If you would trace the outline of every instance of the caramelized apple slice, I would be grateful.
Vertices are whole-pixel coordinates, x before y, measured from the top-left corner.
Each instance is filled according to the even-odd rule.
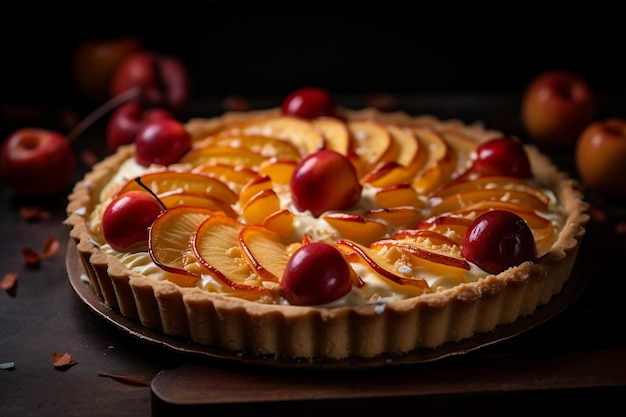
[[[338,240],[335,245],[345,255],[349,261],[354,262],[354,258],[353,253],[357,255],[360,262],[364,264],[372,271],[378,275],[394,283],[402,286],[402,292],[410,291],[411,295],[419,295],[428,289],[428,285],[424,279],[413,275],[412,265],[408,261],[407,257],[403,257],[399,251],[376,251],[352,241],[346,240]]]
[[[383,157],[384,160],[395,161],[400,165],[404,167],[408,167],[413,164],[418,155],[419,147],[419,143],[414,133],[410,128],[393,125],[385,125],[390,134],[395,152],[389,154]]]
[[[399,183],[390,186],[384,187],[376,192],[374,198],[377,203],[384,207],[398,207],[405,206],[409,207],[422,208],[424,204],[416,190],[412,186],[411,184],[403,183]]]
[[[209,147],[207,148],[195,148],[190,151],[182,158],[180,162],[197,166],[208,163],[220,163],[235,166],[251,168],[256,170],[267,157],[248,149],[228,147]]]
[[[502,176],[485,176],[468,181],[452,182],[447,185],[430,194],[429,198],[436,203],[436,202],[445,198],[451,195],[458,194],[468,190],[487,189],[508,189],[526,192],[533,195],[547,205],[550,201],[550,197],[539,187],[523,179],[514,177]]]
[[[331,226],[335,229],[346,239],[354,241],[363,244],[367,244],[381,237],[386,231],[386,227],[384,223],[376,220],[369,220],[359,215],[344,213],[334,212],[323,215],[323,219]]]
[[[249,293],[249,297],[260,297],[264,295],[272,296],[271,291],[263,285],[262,280],[250,267],[244,258],[239,243],[239,232],[244,226],[235,220],[225,216],[214,215],[202,222],[192,239],[192,247],[198,260],[207,270],[210,275],[233,290]]]
[[[223,201],[229,204],[233,204],[237,202],[238,196],[230,187],[220,180],[210,176],[197,173],[173,171],[160,171],[144,174],[140,176],[141,182],[145,185],[153,192],[158,195],[177,190],[195,193],[205,193]],[[130,190],[143,190],[142,186],[134,179],[127,182],[118,192],[118,196]]]
[[[422,215],[420,210],[412,207],[392,207],[388,208],[376,208],[368,210],[362,214],[365,219],[372,220],[382,221],[395,227],[408,226],[414,225],[422,219]]]
[[[238,200],[240,207],[245,206],[250,199],[261,191],[272,188],[273,183],[270,177],[265,175],[259,174],[244,185],[240,191]]]
[[[268,216],[280,210],[280,200],[274,189],[265,189],[260,191],[248,200],[242,209],[242,216],[248,224],[262,224]]]
[[[463,240],[464,236],[472,221],[472,218],[461,217],[460,215],[456,215],[444,214],[446,215],[435,216],[420,222],[417,227],[418,231],[404,230],[399,230],[394,234],[394,238],[399,239],[412,236],[421,230],[426,231],[433,232],[451,239],[460,244]]]
[[[384,126],[377,122],[369,120],[353,120],[346,122],[351,135],[354,139],[353,151],[357,158],[356,165],[360,177],[365,173],[370,171],[373,167],[378,165],[384,155],[388,152],[392,145],[392,140],[390,134]]]
[[[312,125],[311,121],[291,116],[275,116],[263,117],[244,122],[235,128],[245,134],[260,135],[289,140],[293,144],[297,147],[301,155],[307,155],[315,152],[323,147],[323,138],[321,132]]]
[[[232,207],[231,205],[217,198],[207,194],[190,192],[179,190],[172,191],[160,194],[159,198],[164,205],[169,209],[179,206],[189,206],[209,209],[214,212],[220,212],[230,217],[236,218],[238,215]]]
[[[267,176],[271,178],[272,183],[277,184],[289,184],[293,173],[298,163],[298,161],[294,159],[272,158],[263,162],[259,168],[259,174]]]
[[[441,200],[438,204],[434,204],[431,211],[431,215],[437,215],[448,212],[460,210],[471,204],[483,201],[505,201],[518,202],[527,207],[527,209],[543,212],[547,211],[548,205],[544,200],[538,198],[535,194],[514,189],[491,188],[489,189],[482,189],[468,190],[447,196]]]
[[[324,141],[322,146],[326,149],[333,150],[347,156],[352,148],[352,138],[346,124],[342,121],[333,117],[319,117],[310,120],[314,127],[321,131]]]
[[[420,142],[420,147],[427,149],[426,155],[427,157],[423,164],[423,166],[413,183],[414,187],[423,195],[437,188],[448,180],[452,173],[453,161],[453,157],[452,152],[449,146],[438,132],[431,128],[426,126],[414,126],[413,130]]]
[[[258,171],[247,167],[239,166],[235,166],[228,164],[216,162],[209,162],[193,168],[191,172],[212,176],[219,179],[230,186],[237,193],[243,185],[258,175]]]
[[[173,273],[187,275],[193,274],[186,269],[188,254],[191,248],[191,238],[201,223],[215,213],[211,210],[202,207],[178,206],[162,212],[153,223],[149,230],[148,248],[150,256],[155,264],[164,270]]]
[[[203,140],[197,147],[231,147],[241,149],[247,149],[253,152],[268,158],[271,157],[278,157],[298,159],[302,156],[297,147],[290,142],[286,140],[264,135],[252,134],[241,134],[239,135],[226,133],[209,137]]]
[[[255,272],[265,281],[279,282],[282,276],[289,259],[288,252],[288,242],[284,239],[276,232],[264,226],[256,224],[251,224],[243,227],[239,233],[239,243],[242,250],[244,258]]]
[[[406,239],[402,240],[388,239],[383,239],[372,243],[371,248],[377,250],[386,247],[394,246],[401,251],[414,257],[423,260],[433,263],[444,265],[465,270],[470,270],[470,265],[460,254],[460,245],[455,245],[451,247],[447,245],[438,245],[434,243],[430,243],[425,241],[414,241]]]
[[[267,227],[273,230],[281,236],[286,239],[290,239],[293,235],[295,231],[295,224],[294,226],[295,215],[290,210],[286,209],[282,209],[274,212],[269,215],[265,217],[262,224]]]

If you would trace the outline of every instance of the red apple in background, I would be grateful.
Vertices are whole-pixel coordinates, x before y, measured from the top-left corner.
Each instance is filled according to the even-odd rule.
[[[21,195],[34,197],[49,196],[67,190],[71,183],[76,162],[72,147],[66,136],[58,132],[39,128],[21,128],[13,133],[3,142],[0,154],[0,172],[6,185]]]
[[[607,197],[626,197],[626,119],[614,117],[593,122],[583,130],[577,142],[575,156],[577,169],[583,183],[590,188]]]
[[[110,87],[115,70],[129,55],[142,49],[142,42],[137,38],[130,36],[101,39],[89,39],[78,44],[73,53],[72,60],[72,76],[77,89],[86,98],[96,103],[105,102],[110,96]]]
[[[140,102],[136,100],[132,100],[123,104],[112,113],[108,121],[106,129],[106,140],[109,151],[115,151],[119,146],[127,144],[133,143],[137,134],[145,124],[151,121],[166,119],[175,119],[175,115],[169,110],[162,108],[147,108]]]
[[[184,63],[176,57],[149,51],[140,51],[130,55],[117,67],[112,80],[110,93],[113,98],[133,88],[139,87],[141,92],[141,98],[148,107],[162,107],[170,110],[179,116],[183,115],[187,109],[191,95],[190,82],[190,75]]]
[[[177,120],[166,118],[147,122],[136,135],[135,142],[136,149],[135,154],[137,163],[143,166],[148,166],[152,164],[170,165],[179,161],[181,157],[191,149],[192,140],[191,135],[185,128],[183,124]]]
[[[561,70],[550,70],[542,73],[535,77],[528,85],[522,98],[522,122],[531,139],[540,146],[553,149],[573,147],[582,129],[595,119],[597,110],[597,100],[595,92],[591,85],[583,78],[576,74]]]

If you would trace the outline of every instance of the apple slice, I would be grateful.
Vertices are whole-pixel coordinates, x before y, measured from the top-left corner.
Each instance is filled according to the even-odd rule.
[[[281,236],[286,239],[291,239],[295,231],[295,225],[294,223],[295,217],[294,213],[287,209],[283,209],[274,212],[265,217],[262,224],[267,227],[273,230]]]
[[[461,217],[461,214],[454,213],[436,216],[422,221],[418,224],[416,229],[434,232],[453,240],[458,243],[462,243],[464,236],[474,217],[471,218]],[[394,238],[399,239],[412,236],[415,231],[407,230],[401,230],[394,233]]]
[[[403,183],[398,183],[390,186],[384,187],[376,192],[374,199],[377,203],[384,207],[399,207],[404,206],[418,208],[424,207],[424,203],[415,189],[411,184]]]
[[[164,270],[173,273],[187,275],[193,275],[186,267],[188,263],[188,255],[191,250],[191,239],[201,223],[215,213],[211,210],[199,207],[179,206],[163,211],[155,220],[149,230],[148,248],[150,256],[155,264]]]
[[[243,207],[242,210],[242,216],[248,224],[262,224],[266,218],[272,214],[280,210],[280,200],[274,189],[265,189],[260,191],[249,199]]]
[[[386,225],[378,220],[370,220],[356,214],[343,213],[339,212],[333,212],[323,215],[323,218],[328,224],[339,232],[343,238],[363,244],[368,244],[373,241],[380,238],[386,231]]]
[[[194,148],[181,158],[180,162],[197,166],[207,163],[221,163],[241,167],[245,167],[253,169],[257,169],[266,158],[266,157],[249,149],[228,147],[209,147],[207,148]]]
[[[282,276],[289,259],[288,252],[288,242],[279,234],[265,226],[257,224],[251,224],[243,227],[239,233],[239,243],[242,250],[244,258],[250,266],[263,281],[279,282]]]
[[[352,138],[347,126],[342,120],[332,117],[318,117],[310,120],[313,126],[321,132],[323,136],[324,143],[323,147],[326,149],[333,150],[347,156],[352,149]]]
[[[282,115],[278,116],[272,115],[272,116],[256,118],[252,120],[243,122],[235,127],[235,130],[247,135],[258,135],[267,136],[279,139],[289,140],[299,151],[300,155],[307,155],[315,152],[323,147],[323,137],[321,132],[308,120],[292,116],[288,116]]]
[[[286,140],[265,135],[251,134],[244,134],[236,135],[229,132],[209,137],[203,140],[197,147],[231,147],[239,149],[247,149],[268,158],[273,157],[300,159],[302,155],[296,146]]]
[[[413,185],[419,193],[426,194],[435,189],[441,184],[445,183],[451,177],[454,159],[451,149],[439,132],[427,126],[418,125],[413,127],[413,131],[420,142],[420,146],[427,150],[426,154],[426,158],[419,173],[413,183]]]
[[[422,245],[417,241],[388,239],[383,239],[372,243],[371,249],[378,250],[384,247],[388,248],[393,246],[406,254],[411,256],[415,259],[429,262],[432,264],[439,264],[464,270],[469,270],[471,265],[460,255],[458,256],[452,255],[453,250],[445,245],[438,246],[434,244]],[[454,246],[460,251],[460,244],[459,247]]]
[[[547,205],[550,201],[550,197],[539,187],[521,178],[505,176],[484,176],[468,181],[452,182],[435,191],[429,195],[430,201],[436,202],[454,194],[458,194],[467,190],[488,189],[498,188],[499,189],[511,189],[525,192],[533,195]]]
[[[363,213],[363,217],[368,220],[382,221],[392,226],[398,227],[414,225],[422,219],[422,214],[420,210],[412,207],[392,207],[388,208],[376,208],[368,210]]]
[[[234,219],[224,216],[214,215],[202,222],[193,236],[192,241],[192,247],[198,260],[207,270],[210,275],[233,290],[243,292],[242,296],[246,297],[259,298],[263,296],[272,296],[271,291],[263,285],[260,276],[256,275],[244,258],[239,243],[239,232],[244,226]]]
[[[191,169],[191,172],[211,176],[219,179],[230,186],[235,192],[239,191],[243,185],[259,174],[256,170],[246,167],[216,162],[207,162],[209,163],[202,164]]]
[[[514,189],[492,188],[487,189],[471,189],[447,196],[433,206],[431,210],[431,215],[437,215],[449,212],[460,210],[471,204],[483,201],[504,201],[519,202],[531,210],[535,210],[541,212],[547,211],[548,205],[545,200],[540,199],[533,193]]]
[[[244,207],[250,199],[261,191],[268,189],[272,189],[273,184],[271,178],[265,175],[259,174],[244,185],[241,190],[238,198],[238,202],[240,207]]]
[[[449,237],[447,233],[434,230],[422,229],[402,229],[393,234],[394,239],[401,241],[409,241],[418,242],[427,240],[431,243],[438,246],[443,245],[456,246],[461,245],[464,235],[454,238]]]
[[[398,251],[391,250],[387,251],[376,251],[364,246],[349,240],[339,240],[334,245],[346,256],[349,261],[354,262],[354,254],[358,255],[359,262],[363,263],[374,273],[398,285],[402,286],[402,292],[409,291],[411,295],[419,295],[428,289],[428,283],[422,278],[413,276],[411,266],[402,258],[402,254]],[[407,269],[411,273],[404,273],[399,271]]]
[[[142,183],[158,196],[162,194],[176,190],[189,192],[202,193],[212,196],[223,201],[228,204],[233,204],[237,202],[238,196],[230,187],[220,180],[210,176],[197,173],[176,171],[169,170],[144,174],[139,177]],[[131,179],[118,191],[118,195],[131,190],[144,190],[144,188],[138,183],[136,179]]]
[[[238,215],[231,205],[218,198],[203,193],[189,192],[182,190],[174,190],[169,192],[163,193],[158,196],[162,203],[169,209],[179,206],[188,206],[204,208],[208,209],[214,212],[219,212],[230,217],[236,218]]]
[[[378,165],[384,155],[391,149],[392,143],[392,139],[387,129],[381,124],[377,122],[369,120],[349,120],[347,125],[351,135],[354,139],[353,151],[357,159],[357,169],[360,178],[365,172],[369,172],[374,167]]]
[[[409,167],[415,160],[418,156],[419,148],[419,143],[413,131],[407,127],[403,127],[389,124],[391,125],[385,125],[392,139],[394,146],[397,150],[395,155],[389,155],[389,159],[384,155],[383,160],[393,160],[403,167]]]
[[[294,171],[298,163],[298,160],[292,159],[286,159],[281,157],[279,158],[270,158],[263,162],[259,168],[259,174],[269,176],[271,179],[272,183],[284,185],[289,184]]]

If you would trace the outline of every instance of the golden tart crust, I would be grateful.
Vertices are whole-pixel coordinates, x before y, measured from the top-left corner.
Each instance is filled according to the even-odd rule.
[[[124,161],[133,156],[134,149],[131,145],[119,148],[117,152],[100,162],[77,183],[69,198],[66,222],[91,286],[106,304],[128,318],[140,321],[143,326],[186,339],[201,345],[218,347],[238,352],[281,357],[339,359],[350,357],[368,358],[383,354],[403,354],[418,348],[435,348],[447,342],[459,341],[480,333],[492,331],[499,325],[513,322],[534,312],[538,306],[548,303],[570,277],[588,221],[587,207],[573,180],[556,168],[546,156],[530,145],[526,146],[535,180],[542,187],[553,191],[565,215],[563,226],[549,252],[532,262],[527,262],[498,274],[443,290],[383,304],[369,304],[353,307],[327,307],[266,304],[207,291],[198,287],[186,287],[167,280],[158,280],[130,270],[116,257],[101,250],[89,227],[90,216],[98,203],[102,189]],[[440,128],[454,129],[474,137],[480,142],[502,134],[477,125],[467,125],[457,120],[443,121],[431,116],[410,116],[404,113],[382,113],[372,109],[357,111],[341,109],[341,116],[347,119],[372,118],[392,123],[425,123]],[[196,142],[232,123],[278,113],[277,109],[251,112],[235,112],[211,119],[193,119],[186,124]]]

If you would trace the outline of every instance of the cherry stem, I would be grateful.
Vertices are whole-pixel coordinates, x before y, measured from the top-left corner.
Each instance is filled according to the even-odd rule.
[[[168,210],[168,209],[164,204],[160,198],[148,187],[141,181],[141,176],[140,178],[139,176],[135,178],[135,181],[143,188],[155,198],[163,208],[164,210]]]
[[[134,98],[138,97],[141,91],[141,87],[134,87],[129,89],[105,102],[84,118],[72,129],[68,135],[68,140],[71,142],[77,138],[81,134],[90,126],[105,115],[105,114],[118,107],[122,104]]]

